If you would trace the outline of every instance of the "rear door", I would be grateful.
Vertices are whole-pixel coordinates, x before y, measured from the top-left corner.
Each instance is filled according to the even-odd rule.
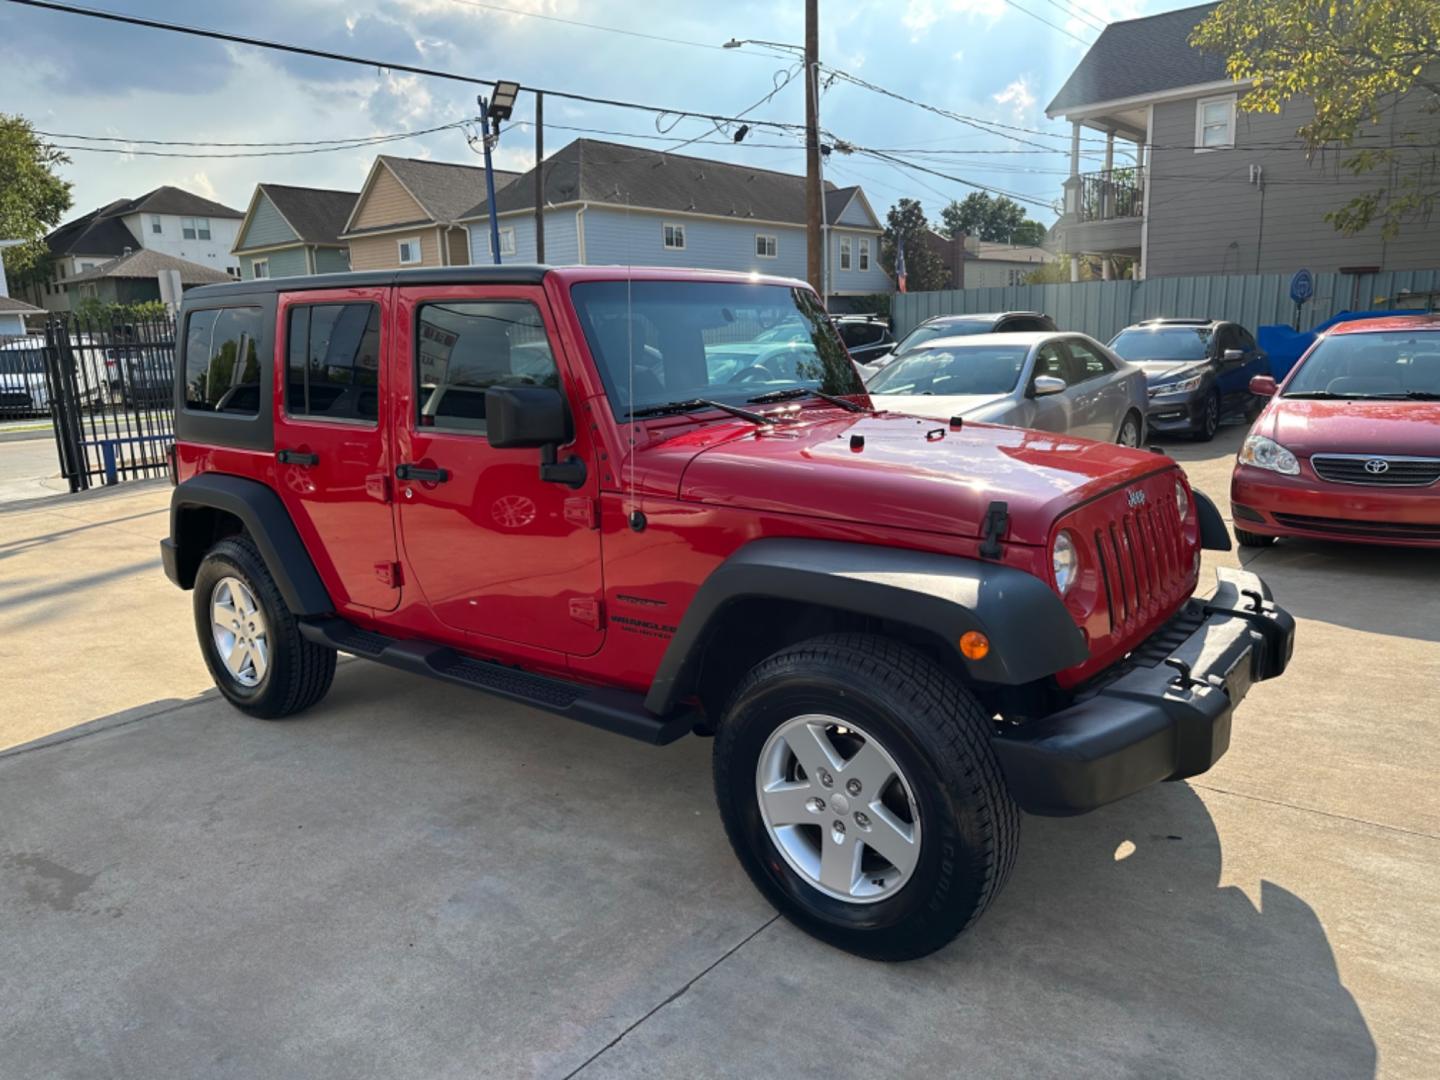
[[[386,347],[386,288],[347,288],[280,295],[278,307],[274,442],[276,450],[277,488],[328,585],[338,606],[355,605],[379,611],[393,610],[399,602],[397,551],[387,478],[392,466],[379,419],[393,380],[393,363]]]
[[[407,476],[397,478],[397,513],[407,568],[435,616],[455,630],[572,655],[589,655],[602,645],[600,534],[598,530],[598,474],[588,425],[577,422],[575,443],[561,452],[561,460],[573,454],[589,465],[589,476],[580,490],[539,478],[540,450],[492,448],[487,439],[485,392],[491,386],[555,386],[578,398],[542,287],[468,286],[406,287],[398,291],[396,349],[403,354],[403,384],[393,411],[397,460]]]

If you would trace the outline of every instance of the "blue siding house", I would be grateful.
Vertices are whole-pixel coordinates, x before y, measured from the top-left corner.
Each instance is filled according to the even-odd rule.
[[[263,183],[256,188],[239,231],[233,252],[240,260],[242,279],[292,276],[321,273],[344,272],[350,268],[348,246],[339,237],[358,197],[358,193]]]
[[[806,276],[805,196],[802,176],[587,139],[577,139],[543,162],[545,261],[552,264],[670,266],[754,272],[801,278]],[[892,281],[879,265],[880,224],[860,187],[829,188],[826,193],[828,303],[836,312],[867,306],[860,298],[892,291]],[[496,194],[502,262],[537,262],[534,210],[535,175],[533,169]],[[470,261],[483,264],[492,261],[488,206],[483,202],[460,218],[470,226]]]

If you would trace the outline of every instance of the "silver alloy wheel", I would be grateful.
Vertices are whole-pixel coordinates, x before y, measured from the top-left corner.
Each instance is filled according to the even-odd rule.
[[[1131,416],[1127,416],[1123,422],[1117,441],[1120,446],[1134,448],[1139,446],[1140,439],[1137,421]]]
[[[761,752],[756,771],[756,791],[762,817],[772,841],[793,870],[824,895],[852,903],[872,903],[890,897],[906,885],[917,865],[922,833],[919,812],[912,788],[892,757],[876,739],[849,722],[828,715],[803,715],[785,722],[772,733]]]
[[[253,593],[244,581],[228,575],[217,582],[211,594],[212,633],[217,652],[232,678],[244,687],[256,687],[263,681],[268,670],[269,654],[268,630],[263,614]]]

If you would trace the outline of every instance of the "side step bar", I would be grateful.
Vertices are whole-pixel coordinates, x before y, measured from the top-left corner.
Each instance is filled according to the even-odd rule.
[[[390,666],[496,695],[654,745],[666,745],[689,733],[698,718],[686,709],[668,717],[659,717],[644,708],[642,694],[582,685],[464,656],[451,648],[409,640],[399,640],[359,628],[343,619],[331,617],[298,622],[302,635],[311,642]]]

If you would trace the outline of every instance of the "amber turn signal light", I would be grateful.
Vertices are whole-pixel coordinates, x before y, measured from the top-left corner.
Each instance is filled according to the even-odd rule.
[[[987,656],[990,650],[990,641],[984,633],[974,630],[970,630],[962,634],[959,640],[960,651],[968,659],[974,661],[982,660]]]

